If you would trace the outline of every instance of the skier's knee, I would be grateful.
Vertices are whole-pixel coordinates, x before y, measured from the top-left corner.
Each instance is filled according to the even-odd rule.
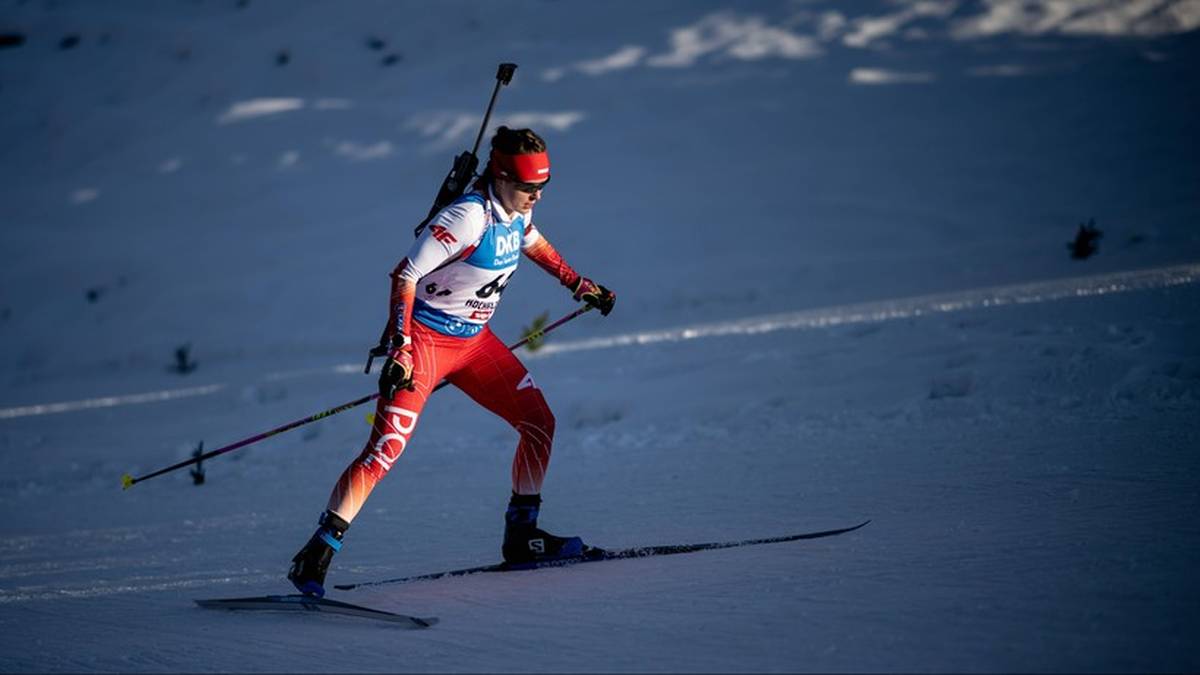
[[[523,415],[513,426],[521,433],[526,433],[531,426],[541,432],[546,437],[537,439],[549,445],[553,438],[555,431],[556,421],[554,415],[547,405],[542,405],[535,408],[523,411]]]

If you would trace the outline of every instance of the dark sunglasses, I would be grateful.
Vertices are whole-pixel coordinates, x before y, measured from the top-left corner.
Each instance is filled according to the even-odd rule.
[[[549,177],[545,181],[538,183],[532,183],[512,181],[515,188],[519,191],[531,194],[535,193],[545,188],[550,181]]]

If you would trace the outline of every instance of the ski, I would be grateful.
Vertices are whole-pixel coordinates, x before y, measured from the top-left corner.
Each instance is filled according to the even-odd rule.
[[[434,617],[423,618],[399,614],[339,601],[298,594],[216,599],[198,599],[194,601],[201,607],[218,609],[284,611],[294,610],[307,611],[316,611],[379,620],[398,624],[405,629],[423,629],[435,625],[439,620]]]
[[[872,521],[867,520],[850,527],[767,538],[736,541],[638,547],[611,550],[588,547],[581,556],[563,559],[519,564],[500,563],[425,574],[349,584],[338,584],[333,587],[339,590],[352,590],[364,587],[393,584],[399,584],[484,573],[507,572],[573,565],[583,563],[690,553],[702,551],[813,539],[835,536],[858,530]]]

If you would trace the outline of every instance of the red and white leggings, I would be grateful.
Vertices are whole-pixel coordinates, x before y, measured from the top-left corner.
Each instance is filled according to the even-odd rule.
[[[541,392],[517,357],[486,327],[477,335],[467,338],[445,336],[413,320],[414,391],[402,390],[391,400],[379,399],[371,435],[361,454],[345,470],[332,491],[327,507],[348,522],[355,518],[371,491],[400,457],[411,437],[428,396],[443,379],[448,380],[481,405],[504,419],[518,431],[520,436],[512,467],[512,486],[516,494],[540,494],[550,457],[555,420]]]

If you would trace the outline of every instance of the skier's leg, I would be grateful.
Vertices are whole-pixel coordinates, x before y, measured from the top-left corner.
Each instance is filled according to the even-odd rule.
[[[444,337],[414,322],[413,336],[414,376],[414,390],[401,390],[390,400],[379,399],[371,434],[363,451],[345,470],[333,488],[326,511],[320,516],[318,529],[293,559],[287,578],[303,593],[320,597],[324,595],[324,580],[334,553],[340,549],[343,536],[374,487],[398,459],[415,429],[417,420],[427,398],[447,370],[453,367],[461,350],[462,341]]]
[[[371,434],[361,453],[345,470],[333,488],[327,507],[348,523],[353,521],[373,489],[392,467],[404,451],[416,427],[418,418],[428,397],[436,386],[457,363],[463,343],[463,339],[444,336],[414,321],[413,326],[413,351],[414,363],[413,390],[401,390],[390,400],[378,400]]]
[[[581,538],[556,536],[539,529],[537,521],[541,502],[540,493],[550,458],[555,425],[554,417],[541,392],[523,365],[489,330],[485,329],[482,339],[465,355],[458,370],[449,375],[448,379],[480,404],[510,423],[520,435],[512,469],[513,494],[505,514],[505,534],[502,549],[505,560],[513,565],[582,555],[585,548]]]
[[[550,459],[555,426],[555,419],[542,393],[522,363],[489,329],[485,328],[478,341],[463,358],[458,369],[449,375],[448,379],[479,404],[505,420],[517,430],[520,436],[512,466],[512,480],[513,492],[520,495],[540,494]]]

